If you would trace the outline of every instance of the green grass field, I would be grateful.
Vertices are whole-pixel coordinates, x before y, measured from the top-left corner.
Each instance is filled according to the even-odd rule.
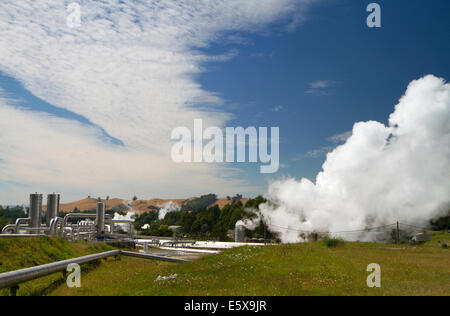
[[[69,289],[66,285],[61,272],[20,285],[19,295],[233,295],[427,295],[450,295],[450,248],[443,248],[443,244],[450,245],[450,233],[434,233],[433,241],[420,245],[386,245],[371,243],[342,243],[330,248],[322,242],[299,244],[258,247],[245,247],[228,250],[219,255],[207,256],[193,262],[178,264],[124,257],[119,261],[111,259],[82,266],[81,288]],[[0,239],[0,272],[4,272],[109,250],[112,248],[104,245],[83,243],[69,243],[61,239],[42,237],[40,238],[28,238]],[[368,288],[365,282],[369,273],[366,269],[369,263],[378,263],[381,267],[381,288]],[[178,274],[177,279],[155,282],[157,276],[168,276]],[[9,295],[8,290],[1,290],[0,295]]]
[[[59,238],[38,237],[40,238],[0,238],[0,273],[21,269],[68,259],[105,251],[113,249],[105,244],[71,243]],[[65,281],[62,276],[62,272],[51,275],[28,282],[20,284],[18,295],[45,295],[51,292],[56,287]],[[94,262],[90,264],[83,265],[82,269],[86,272],[96,268],[100,262]],[[9,289],[0,290],[0,296],[9,295]]]
[[[51,295],[186,295],[191,296],[206,295],[378,295],[450,295],[450,249],[441,247],[445,243],[450,244],[450,233],[435,233],[432,241],[422,245],[384,245],[372,243],[344,243],[332,248],[327,248],[323,242],[259,247],[245,247],[226,251],[219,255],[204,257],[194,262],[177,264],[123,257],[120,261],[110,261],[103,263],[96,269],[82,275],[81,288],[69,289],[64,283],[52,291]],[[381,288],[368,288],[365,282],[369,273],[365,271],[369,263],[378,263],[381,267]],[[177,279],[155,282],[158,275],[167,276],[178,274]]]

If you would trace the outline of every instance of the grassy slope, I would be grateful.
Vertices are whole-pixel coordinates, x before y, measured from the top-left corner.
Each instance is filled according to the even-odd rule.
[[[85,243],[69,243],[63,239],[57,238],[40,237],[38,238],[0,238],[0,273],[6,272],[53,262],[105,251],[113,249],[111,247],[98,244],[92,245]],[[58,273],[21,284],[17,295],[39,295],[48,293],[62,282],[63,282],[62,273]],[[93,268],[97,264],[89,264],[82,267],[86,271]],[[9,295],[9,291],[6,289],[0,290],[0,295]]]
[[[184,264],[172,264],[125,257],[120,261],[103,264],[96,270],[82,276],[82,287],[78,289],[69,289],[63,284],[54,291],[52,295],[247,295],[450,295],[450,249],[443,249],[438,241],[450,243],[450,234],[435,234],[433,241],[421,246],[397,246],[366,243],[346,243],[335,248],[326,248],[322,242],[315,243],[232,249],[215,256],[204,257],[198,261]],[[371,289],[366,286],[367,266],[370,262],[380,264],[382,271],[382,287],[378,289]],[[178,273],[178,278],[174,280],[154,282],[158,275],[167,276]]]
[[[148,207],[151,206],[158,207],[163,205],[171,201],[180,206],[193,199],[193,197],[189,198],[183,199],[164,199],[142,200],[132,201],[132,211],[141,214],[150,211]],[[95,210],[97,205],[98,199],[91,198],[87,198],[76,202],[64,203],[60,205],[60,210],[63,212],[72,212],[76,208],[83,211]],[[112,199],[108,200],[100,200],[106,204],[106,209],[112,209],[115,207],[129,203],[122,199]],[[211,207],[217,205],[222,209],[226,205],[232,202],[224,198],[218,198],[217,201],[210,205]],[[240,200],[244,204],[250,199],[244,198]],[[46,206],[43,206],[44,211],[46,210]]]

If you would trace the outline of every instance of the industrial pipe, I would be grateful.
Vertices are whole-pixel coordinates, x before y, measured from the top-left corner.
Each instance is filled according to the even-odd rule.
[[[20,232],[20,230],[22,223],[27,224],[29,225],[31,221],[31,218],[18,218],[16,221],[15,226],[15,230],[16,234],[19,234]]]
[[[18,288],[17,285],[21,283],[29,281],[61,271],[66,271],[68,265],[73,263],[80,264],[86,263],[109,257],[122,255],[132,257],[147,259],[153,259],[179,263],[186,262],[186,260],[178,258],[174,258],[138,253],[127,251],[113,250],[105,252],[72,259],[56,262],[39,266],[3,273],[0,274],[0,289],[7,288],[11,288],[11,294],[15,295]]]
[[[132,220],[114,220],[114,219],[110,221],[111,224],[110,233],[114,233],[115,224],[128,224],[129,226],[129,235],[132,235],[133,231],[133,227],[134,221]]]
[[[75,213],[70,213],[72,214],[68,214],[64,217],[63,224],[63,228],[62,228],[64,235],[65,238],[66,236],[66,231],[65,233],[66,228],[69,228],[68,224],[68,220],[71,218],[85,219],[90,218],[95,218],[97,222],[97,214],[93,214]],[[105,214],[103,218],[103,224],[105,221],[105,219],[111,220],[111,215],[107,214]],[[71,235],[73,240],[74,239],[75,239],[76,234],[73,228],[74,227],[70,227],[72,230]],[[98,228],[92,228],[95,229],[95,233],[98,234]],[[103,231],[102,231],[104,234],[104,227],[103,225]]]
[[[13,233],[17,232],[16,231],[16,225],[12,224],[10,224],[5,226],[4,226],[2,230],[2,234],[8,234],[8,232]]]
[[[97,260],[113,256],[117,256],[121,254],[119,250],[110,251],[78,258],[61,261],[34,267],[13,271],[0,274],[0,289],[5,288],[10,288],[15,286],[18,284],[38,278],[51,274],[62,271],[66,270],[68,265],[73,263],[80,264],[86,263]]]
[[[10,231],[13,233],[19,234],[20,232],[20,228],[22,227],[26,227],[25,224],[29,224],[29,223],[31,220],[31,218],[18,218],[15,223],[16,224],[11,224],[4,226],[3,230],[2,228],[2,233],[7,233],[5,232]]]
[[[53,236],[56,235],[58,224],[61,225],[64,221],[64,219],[59,217],[54,217],[56,218],[52,218],[49,224],[50,229],[49,234]],[[61,232],[63,231],[63,227],[61,227]]]
[[[128,251],[121,251],[121,255],[132,257],[147,259],[153,259],[165,261],[169,262],[173,262],[178,263],[187,262],[186,260],[179,258],[173,258],[169,257],[146,254]]]
[[[0,238],[17,238],[32,237],[36,237],[47,236],[44,234],[34,235],[28,234],[0,234]]]
[[[68,226],[67,225],[68,219],[73,218],[96,218],[97,216],[96,214],[92,214],[76,213],[69,213],[71,214],[67,214],[64,218],[64,227]],[[111,215],[107,214],[106,213],[105,218],[111,218]]]

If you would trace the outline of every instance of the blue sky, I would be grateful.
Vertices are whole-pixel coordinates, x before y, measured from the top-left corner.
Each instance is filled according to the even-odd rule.
[[[366,27],[365,20],[368,14],[365,10],[369,1],[336,1],[332,0],[314,7],[307,21],[293,33],[275,33],[270,36],[249,37],[250,44],[240,49],[239,56],[203,75],[200,80],[206,89],[220,92],[233,107],[237,118],[229,124],[240,126],[280,126],[282,141],[280,147],[282,163],[290,167],[279,170],[281,174],[314,179],[325,160],[325,155],[310,157],[306,153],[335,144],[327,139],[332,136],[350,131],[355,122],[375,120],[386,124],[389,116],[410,82],[429,74],[450,79],[450,52],[449,21],[450,3],[445,1],[378,1],[382,8],[382,27],[374,29]],[[308,93],[311,82],[328,81],[330,87],[314,94]],[[231,46],[226,44],[213,46],[208,52],[217,53]],[[255,167],[248,166],[255,179],[261,177]],[[273,109],[282,106],[278,113]]]
[[[432,74],[446,79],[450,78],[449,2],[416,0],[400,1],[377,1],[382,7],[382,28],[371,29],[366,26],[366,6],[372,1],[331,0],[314,3],[302,16],[303,22],[294,29],[287,31],[285,19],[256,21],[265,25],[262,30],[252,31],[253,24],[240,30],[224,31],[218,39],[206,41],[194,49],[183,48],[190,53],[199,52],[204,56],[222,56],[233,50],[238,53],[220,62],[204,61],[193,65],[201,66],[191,81],[201,85],[201,94],[195,86],[192,95],[200,94],[203,99],[220,97],[220,110],[218,116],[227,115],[226,126],[280,126],[280,157],[282,168],[275,175],[260,175],[259,164],[235,164],[228,167],[239,170],[215,170],[219,177],[233,177],[242,186],[252,187],[248,195],[262,194],[268,181],[287,176],[314,179],[326,158],[326,150],[338,145],[330,137],[349,132],[355,122],[373,120],[385,123],[411,81]],[[87,81],[90,77],[74,76],[72,81],[65,78],[53,79],[59,68],[46,65],[47,60],[59,60],[61,53],[45,52],[38,45],[29,51],[42,55],[43,61],[38,60],[49,73],[41,77],[33,71],[23,74],[20,68],[25,63],[34,63],[33,57],[20,56],[23,60],[17,63],[11,50],[0,66],[0,87],[3,97],[16,107],[20,105],[29,110],[42,112],[89,127],[97,138],[115,148],[130,146],[141,149],[142,141],[134,133],[146,134],[150,126],[157,126],[161,115],[161,122],[177,118],[177,111],[163,114],[157,109],[134,109],[135,101],[128,103],[122,113],[137,112],[126,119],[130,126],[124,127],[125,123],[98,117],[102,112],[109,117],[109,111],[93,102],[84,108],[77,104],[87,100],[99,100],[97,95],[83,96],[84,90],[91,94],[98,90],[100,96],[116,92],[94,84],[87,89],[74,81]],[[3,191],[3,197],[14,191],[17,203],[25,191],[18,189],[24,185],[33,191],[50,188],[57,192],[60,185],[49,178],[41,183],[38,177],[29,183],[27,173],[18,178],[10,168],[7,176],[0,180],[13,185]],[[174,189],[174,178],[155,188],[142,189],[138,184],[146,183],[143,175],[140,183],[124,185],[123,194],[128,195],[137,192],[147,198],[153,197],[152,189],[159,198],[169,191],[183,194],[183,188]],[[68,196],[75,198],[111,192],[120,196],[121,184],[106,190],[81,182],[75,187],[67,186]],[[186,191],[186,194],[203,194],[208,188],[200,184]],[[235,185],[229,182],[219,194],[234,194]],[[144,114],[153,120],[148,125],[137,123]],[[228,35],[237,35],[241,42],[226,40]],[[144,99],[155,100],[161,98],[149,92]],[[155,135],[149,132],[150,138],[164,138],[167,132]],[[16,51],[21,55],[26,50],[17,43]],[[127,79],[130,86],[126,92],[130,94],[133,80]],[[71,89],[82,95],[77,97],[71,94]],[[163,87],[160,91],[169,94],[173,93]],[[124,153],[124,157],[130,157],[131,153]],[[61,177],[61,170],[54,173]],[[125,96],[121,104],[128,102]],[[213,114],[208,117],[214,123]]]

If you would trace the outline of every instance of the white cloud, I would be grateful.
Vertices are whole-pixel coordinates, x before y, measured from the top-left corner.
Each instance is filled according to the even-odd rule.
[[[176,126],[192,127],[194,118],[202,118],[206,125],[223,126],[230,116],[224,108],[224,103],[218,95],[204,90],[194,79],[203,71],[204,63],[226,61],[238,53],[233,51],[217,56],[207,56],[198,50],[220,40],[223,33],[232,32],[237,39],[241,33],[261,31],[271,23],[285,23],[293,16],[302,16],[312,1],[280,0],[214,0],[152,1],[141,2],[112,0],[107,2],[91,1],[79,1],[82,11],[81,27],[68,29],[66,7],[71,1],[55,1],[51,2],[27,0],[19,1],[5,0],[0,3],[0,70],[17,79],[33,94],[51,104],[82,115],[125,144],[122,148],[104,142],[103,135],[94,128],[51,116],[12,108],[9,100],[2,100],[0,122],[1,181],[29,186],[9,186],[0,193],[0,200],[8,202],[21,201],[29,190],[75,192],[70,197],[84,196],[86,192],[105,192],[109,195],[124,195],[132,192],[141,195],[188,194],[202,190],[226,191],[230,186],[243,183],[235,179],[222,180],[229,170],[215,166],[174,166],[170,161],[170,131]],[[177,191],[184,184],[188,191]],[[217,183],[217,188],[211,188],[211,183]]]
[[[174,197],[201,192],[219,192],[223,194],[235,190],[235,185],[243,189],[246,183],[233,179],[228,179],[220,173],[226,171],[233,175],[233,170],[221,170],[207,164],[179,165],[171,162],[165,155],[118,146],[112,146],[104,140],[104,136],[98,128],[86,126],[76,121],[53,117],[47,114],[28,111],[8,106],[0,98],[0,112],[1,122],[0,156],[4,159],[0,165],[1,181],[27,185],[26,187],[11,185],[1,192],[2,202],[14,202],[15,200],[8,201],[11,197],[26,200],[26,194],[34,191],[68,193],[63,196],[66,202],[69,198],[83,197],[90,193],[99,196],[132,196],[136,194],[146,197],[170,196]]]

